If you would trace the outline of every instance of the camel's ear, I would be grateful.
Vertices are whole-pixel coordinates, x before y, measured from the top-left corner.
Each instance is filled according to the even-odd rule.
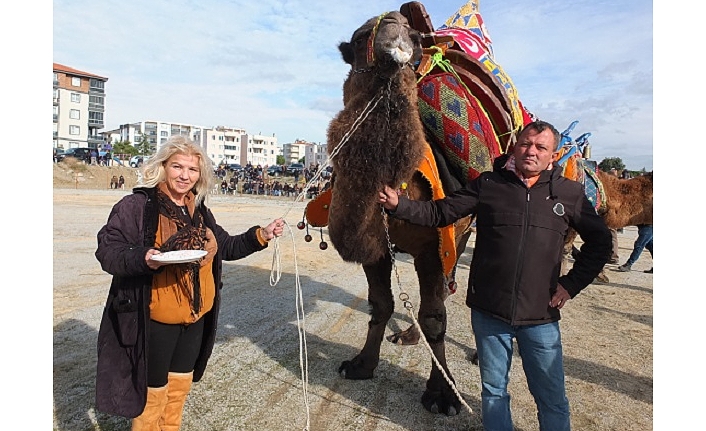
[[[352,66],[354,63],[355,58],[354,57],[354,51],[351,44],[347,42],[341,42],[338,47],[344,61]]]

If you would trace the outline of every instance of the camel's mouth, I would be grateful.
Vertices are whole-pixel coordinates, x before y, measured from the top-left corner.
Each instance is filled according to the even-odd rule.
[[[398,45],[398,46],[390,50],[389,53],[393,60],[399,64],[405,64],[409,62],[413,54],[412,49],[406,46],[402,46]]]

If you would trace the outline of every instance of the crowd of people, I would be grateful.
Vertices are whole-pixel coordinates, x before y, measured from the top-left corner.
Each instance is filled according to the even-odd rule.
[[[330,169],[323,170],[317,181],[305,188],[319,169],[318,165],[310,169],[306,168],[303,170],[304,182],[298,179],[299,175],[292,175],[292,181],[283,180],[268,175],[261,165],[253,165],[248,163],[241,172],[229,172],[225,165],[214,168],[214,174],[217,180],[217,186],[213,189],[213,194],[252,195],[286,197],[297,197],[304,192],[307,199],[313,198],[330,186],[331,173]]]

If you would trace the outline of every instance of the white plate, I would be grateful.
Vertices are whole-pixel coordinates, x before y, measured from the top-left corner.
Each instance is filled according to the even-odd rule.
[[[207,251],[203,250],[176,250],[178,251],[165,252],[161,254],[151,256],[151,260],[173,264],[180,263],[192,262],[197,260],[201,258],[207,254]]]

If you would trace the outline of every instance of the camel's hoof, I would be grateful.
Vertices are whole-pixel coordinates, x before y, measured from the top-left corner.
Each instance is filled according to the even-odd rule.
[[[595,278],[594,282],[601,283],[609,283],[609,278],[602,272]]]
[[[428,411],[434,414],[444,413],[448,416],[454,416],[458,414],[462,405],[453,392],[449,390],[444,393],[426,390],[422,397],[422,404]]]
[[[355,359],[350,361],[343,361],[338,370],[340,376],[345,379],[354,380],[365,380],[373,378],[373,370],[368,370],[356,364]]]

